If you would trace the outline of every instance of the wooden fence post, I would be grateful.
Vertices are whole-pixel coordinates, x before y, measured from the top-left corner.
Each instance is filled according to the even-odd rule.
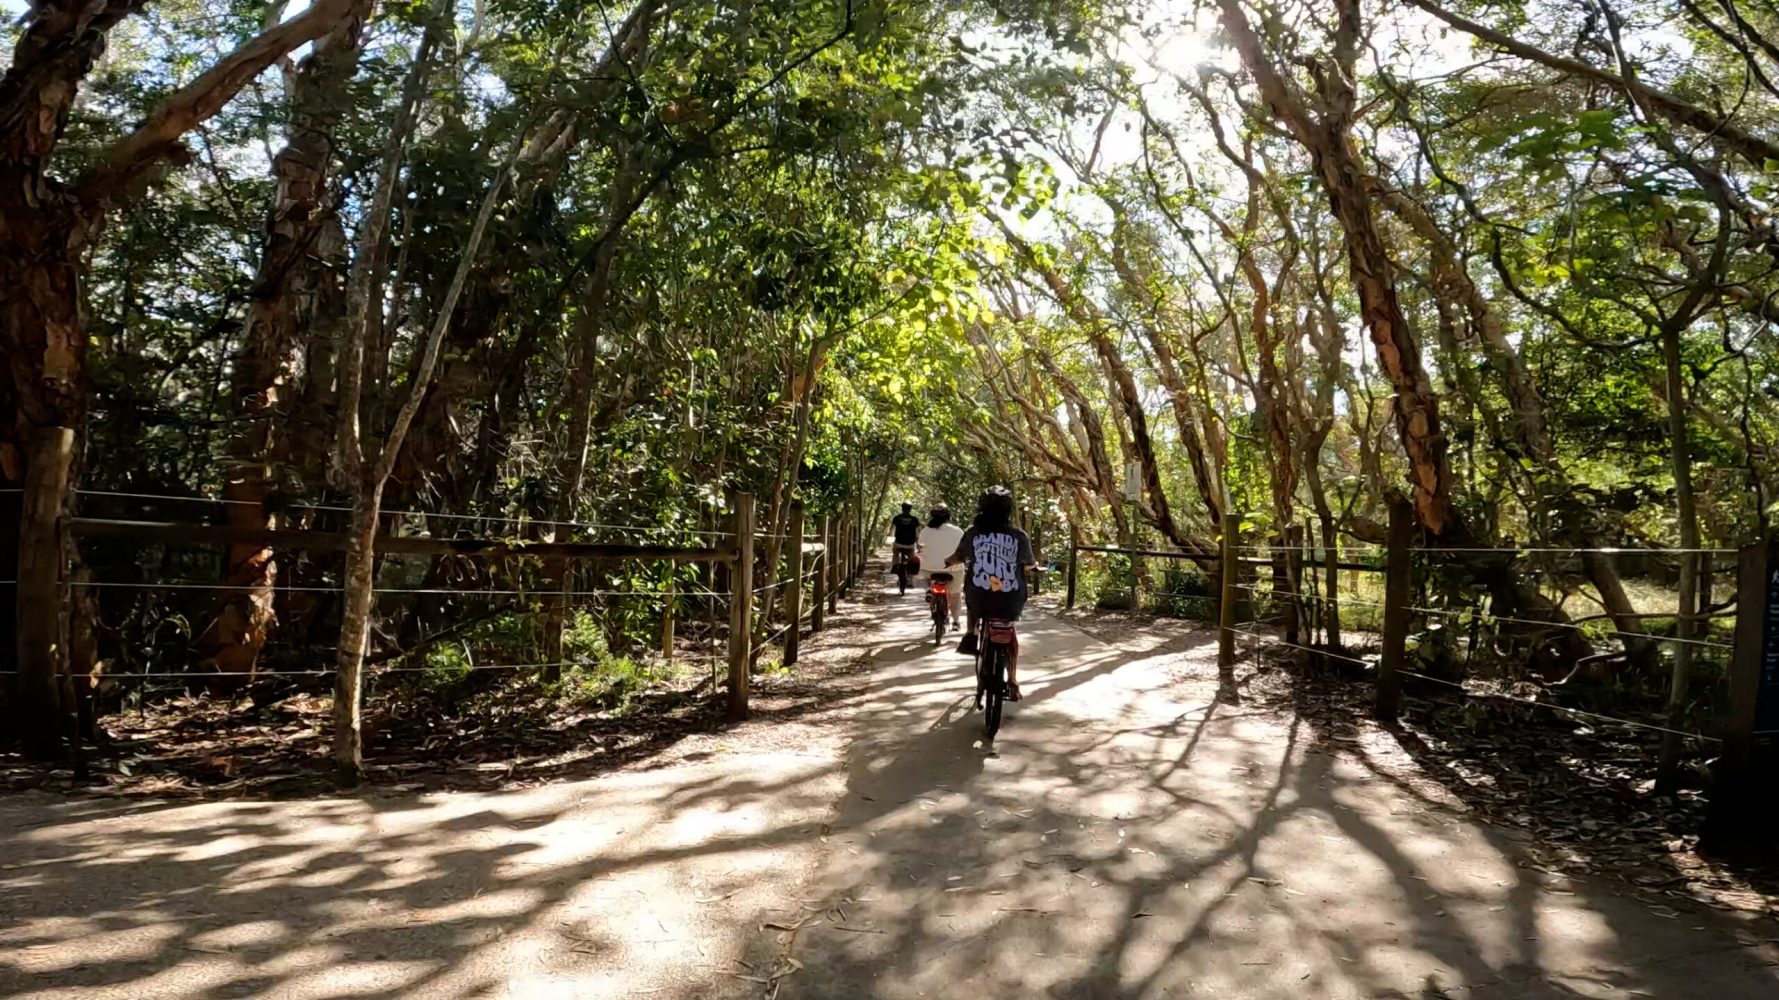
[[[863,574],[867,544],[866,535],[868,526],[865,520],[861,504],[860,503],[852,528],[853,543],[850,554],[849,588],[856,587]]]
[[[833,522],[830,540],[830,548],[824,559],[827,579],[828,611],[832,615],[838,612],[838,603],[842,588],[842,583],[839,568],[844,562],[842,540],[845,533],[845,517],[843,513]]]
[[[1066,580],[1066,594],[1065,607],[1071,610],[1075,607],[1077,596],[1077,578],[1078,546],[1071,542]]]
[[[1232,514],[1226,514],[1222,520],[1221,527],[1219,575],[1220,579],[1218,660],[1219,686],[1225,690],[1232,690],[1234,685],[1235,639],[1236,612],[1238,591],[1238,550],[1236,528],[1240,520]]]
[[[861,499],[855,503],[855,515],[852,530],[852,545],[849,551],[849,590],[859,582],[865,562],[864,553],[868,544],[865,536],[868,528]]]
[[[1138,561],[1141,557],[1134,552],[1127,552],[1130,569],[1131,604],[1131,612],[1137,612],[1141,610],[1141,567]]]
[[[1281,531],[1281,558],[1275,560],[1275,576],[1274,591],[1278,592],[1281,574],[1287,599],[1283,602],[1284,609],[1286,641],[1292,644],[1301,644],[1308,616],[1302,581],[1301,562],[1303,539],[1302,529],[1293,525]]]
[[[730,612],[728,720],[741,721],[748,718],[752,631],[753,627],[752,612],[755,527],[754,499],[751,495],[741,494],[734,497],[734,541]]]
[[[670,662],[674,660],[675,650],[676,617],[677,607],[677,587],[674,574],[677,567],[670,563],[667,568],[667,578],[661,617],[661,655]]]
[[[567,559],[545,559],[545,578],[548,588],[544,601],[544,617],[541,650],[545,666],[539,667],[539,677],[546,682],[555,682],[561,678],[561,665],[564,659],[564,635],[567,624],[569,600],[568,594],[573,588],[573,564]]]
[[[805,571],[804,546],[805,513],[801,500],[792,500],[789,522],[790,574],[785,596],[785,607],[788,624],[785,638],[783,663],[786,667],[796,664],[799,655],[801,622],[803,602],[803,575]]]
[[[850,512],[844,521],[841,541],[836,560],[836,568],[840,591],[843,597],[850,597],[852,589],[851,570],[851,554],[856,523]]]
[[[830,558],[829,575],[830,613],[837,611],[837,602],[846,593],[845,567],[847,563],[847,536],[849,528],[849,516],[842,507],[842,512],[836,517],[833,540],[834,548]]]
[[[1702,834],[1711,850],[1737,854],[1772,842],[1775,821],[1779,821],[1779,574],[1779,535],[1771,535],[1740,550],[1738,567],[1737,600],[1738,613],[1729,673],[1729,704],[1722,756],[1715,766],[1709,812]]]
[[[811,634],[817,634],[824,628],[828,599],[827,575],[831,549],[831,517],[823,516],[820,521],[819,538],[822,548],[815,556],[812,579]]]
[[[831,562],[830,593],[830,613],[836,612],[838,599],[846,595],[848,588],[846,577],[846,568],[848,564],[850,517],[843,509],[835,528],[835,548]]]
[[[72,428],[51,427],[36,431],[31,441],[19,534],[16,645],[19,705],[24,749],[28,757],[44,761],[62,757],[66,715],[75,708],[65,703],[63,679],[67,669],[66,615],[62,597],[64,551],[61,524],[67,484],[74,456],[75,433]]]
[[[1408,498],[1397,496],[1390,501],[1386,557],[1386,585],[1382,645],[1374,712],[1381,720],[1394,721],[1400,714],[1403,682],[1402,673],[1405,663],[1412,586],[1412,546],[1415,523],[1414,508]]]

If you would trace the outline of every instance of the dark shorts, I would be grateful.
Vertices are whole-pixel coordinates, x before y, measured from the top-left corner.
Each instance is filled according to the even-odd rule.
[[[1017,621],[1021,616],[1025,603],[1024,597],[992,592],[966,587],[965,591],[966,601],[970,611],[978,617],[1009,621]]]

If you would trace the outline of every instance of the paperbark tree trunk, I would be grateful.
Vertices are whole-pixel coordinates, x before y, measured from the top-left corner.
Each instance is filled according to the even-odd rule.
[[[1461,304],[1482,347],[1485,359],[1501,380],[1503,392],[1510,406],[1503,444],[1530,459],[1537,471],[1542,495],[1532,498],[1534,503],[1568,496],[1573,487],[1550,439],[1543,400],[1529,369],[1508,336],[1501,316],[1469,275],[1452,244],[1425,207],[1402,191],[1388,190],[1374,178],[1368,184],[1381,193],[1380,202],[1414,231],[1428,248],[1433,290],[1446,304]],[[1612,556],[1591,551],[1583,556],[1583,566],[1620,633],[1644,631]],[[1633,660],[1646,663],[1655,649],[1646,639],[1624,639],[1625,648]],[[1455,353],[1458,345],[1453,344],[1453,368],[1463,376],[1471,370]],[[1585,547],[1598,547],[1599,538],[1590,533],[1577,540]],[[1481,406],[1480,394],[1466,387],[1477,407]]]
[[[240,349],[235,356],[232,392],[237,433],[228,446],[224,486],[225,514],[231,525],[261,530],[279,527],[280,513],[267,503],[293,454],[283,426],[300,391],[301,365],[306,339],[331,339],[338,331],[329,327],[327,302],[344,303],[344,240],[333,189],[335,133],[350,105],[349,83],[357,71],[364,27],[373,0],[355,0],[343,20],[319,40],[292,76],[291,117],[284,146],[274,159],[275,196]],[[274,623],[275,552],[266,545],[237,545],[229,547],[222,582],[228,589],[198,646],[210,665],[224,674],[252,673]]]
[[[1107,333],[1107,320],[1094,305],[1077,295],[1063,276],[1053,268],[1043,265],[1025,242],[997,217],[996,221],[1006,239],[1018,249],[1027,264],[1036,270],[1059,305],[1072,316],[1085,334],[1100,361],[1119,407],[1128,436],[1129,450],[1136,457],[1149,521],[1170,543],[1209,558],[1208,548],[1184,535],[1174,520],[1160,472],[1160,463],[1149,431],[1147,415],[1134,377]]]
[[[1417,518],[1430,536],[1442,541],[1462,541],[1468,533],[1451,499],[1452,476],[1436,397],[1422,360],[1420,346],[1403,312],[1390,259],[1364,183],[1365,171],[1351,134],[1353,109],[1352,70],[1360,32],[1358,0],[1337,0],[1335,42],[1337,67],[1319,77],[1326,91],[1313,100],[1281,73],[1249,21],[1239,0],[1218,0],[1223,25],[1250,74],[1254,77],[1266,106],[1288,129],[1309,154],[1333,214],[1344,232],[1350,275],[1359,299],[1361,315],[1382,366],[1396,392],[1395,422],[1408,463]]]
[[[287,53],[324,35],[343,18],[351,0],[318,0],[297,17],[257,34],[166,98],[140,127],[100,151],[89,168],[71,184],[57,178],[53,162],[79,88],[103,50],[107,33],[146,0],[47,0],[34,6],[0,83],[0,247],[0,354],[8,368],[0,392],[0,488],[32,488],[24,504],[63,510],[69,506],[73,462],[33,471],[34,440],[53,428],[81,429],[86,408],[86,342],[79,287],[86,267],[85,249],[101,230],[108,211],[140,194],[155,169],[183,159],[182,136],[218,112],[248,81]],[[55,710],[47,704],[19,706],[26,713]],[[20,671],[46,668],[21,662]]]

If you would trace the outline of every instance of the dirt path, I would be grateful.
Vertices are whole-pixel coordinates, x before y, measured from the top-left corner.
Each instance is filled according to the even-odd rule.
[[[1022,627],[1027,700],[1011,708],[994,757],[977,747],[979,725],[966,700],[965,660],[927,645],[918,618],[886,621],[884,663],[847,762],[846,787],[814,892],[845,910],[805,924],[790,948],[802,967],[784,982],[783,996],[799,998],[1001,996],[1132,998],[1588,997],[1761,998],[1779,996],[1779,922],[1650,907],[1611,888],[1522,867],[1513,842],[1401,773],[1413,765],[1326,747],[1307,724],[1270,710],[1214,704],[1214,632],[1168,642],[1138,634],[1111,645],[1041,613]]]
[[[1326,752],[1313,731],[1273,711],[1211,704],[1211,636],[1103,643],[1040,613],[1025,626],[1027,701],[1011,708],[996,757],[978,748],[979,722],[966,705],[968,660],[932,647],[912,598],[889,597],[876,628],[824,637],[874,657],[872,697],[791,723],[768,719],[689,746],[675,764],[592,780],[501,792],[158,806],[29,794],[0,800],[0,996],[42,998],[344,998],[1115,997],[1772,997],[1779,988],[1779,926],[1705,911],[1657,911],[1598,886],[1519,867],[1514,843],[1361,755]]]

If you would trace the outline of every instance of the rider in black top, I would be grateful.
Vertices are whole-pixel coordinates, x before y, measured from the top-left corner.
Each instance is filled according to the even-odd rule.
[[[912,503],[902,503],[901,513],[892,518],[893,532],[893,546],[892,569],[898,569],[913,559],[922,522],[919,517],[912,514]]]
[[[912,503],[903,503],[899,514],[893,517],[891,522],[894,530],[894,544],[899,547],[904,546],[912,547],[917,543],[921,524],[920,518],[912,513]]]

